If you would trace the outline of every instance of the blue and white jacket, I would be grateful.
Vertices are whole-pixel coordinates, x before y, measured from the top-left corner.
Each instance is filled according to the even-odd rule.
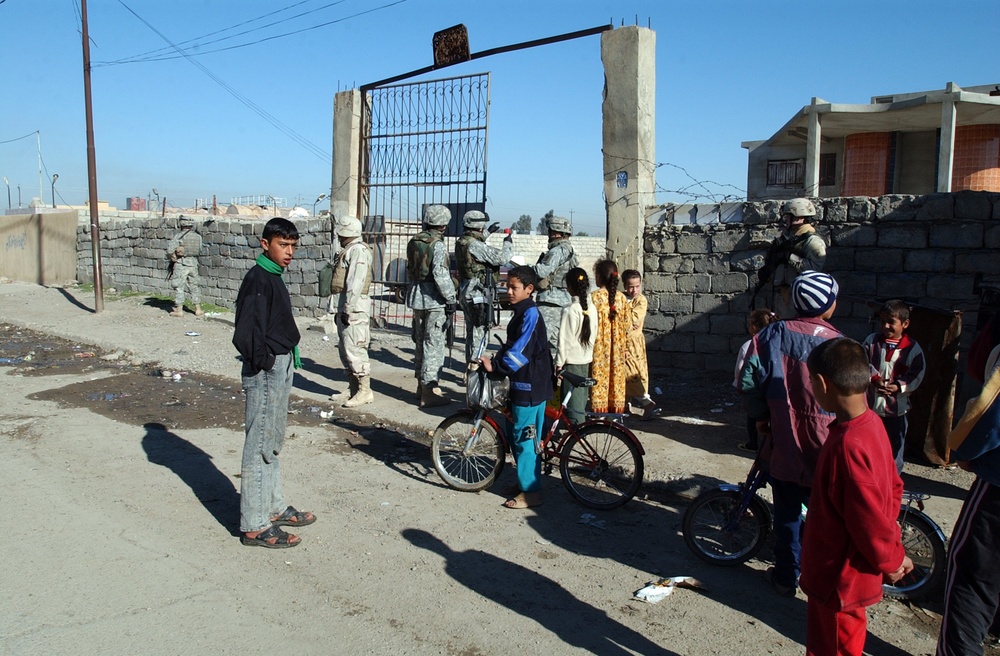
[[[548,345],[546,327],[534,302],[529,298],[511,306],[514,314],[507,327],[507,340],[493,359],[494,369],[511,379],[510,400],[513,405],[532,406],[547,402],[553,395],[553,365]]]

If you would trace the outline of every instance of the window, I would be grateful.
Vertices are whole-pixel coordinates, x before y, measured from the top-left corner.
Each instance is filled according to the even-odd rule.
[[[767,169],[767,186],[781,186],[786,187],[801,186],[803,182],[803,172],[804,168],[802,159],[795,159],[793,160],[768,160]]]
[[[834,186],[836,183],[836,165],[837,167],[836,153],[820,154],[819,171],[819,186]]]

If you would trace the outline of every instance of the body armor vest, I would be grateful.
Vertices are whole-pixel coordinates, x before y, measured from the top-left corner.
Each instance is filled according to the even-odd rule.
[[[344,261],[349,250],[358,246],[365,247],[364,243],[359,241],[348,245],[347,247],[341,250],[337,257],[334,267],[334,271],[330,288],[332,293],[339,294],[345,290],[346,282],[346,277],[348,269]],[[372,275],[370,267],[369,267],[360,291],[362,295],[368,295],[372,280]]]
[[[563,249],[568,249],[570,256],[547,277],[540,280],[538,286],[538,290],[547,290],[551,288],[562,289],[566,289],[565,277],[569,270],[579,265],[578,260],[571,244],[567,238],[559,242],[560,244],[565,243],[565,246],[559,246]]]
[[[471,242],[477,240],[481,242],[485,242],[485,238],[481,234],[477,234],[472,232],[466,232],[463,236],[458,239],[455,247],[456,263],[459,281],[473,279],[477,279],[483,282],[485,281],[485,273],[487,269],[486,265],[476,260],[472,255],[469,248]]]
[[[433,280],[431,273],[432,267],[434,243],[442,241],[442,235],[437,231],[423,231],[414,236],[407,244],[407,266],[408,282],[415,284]]]

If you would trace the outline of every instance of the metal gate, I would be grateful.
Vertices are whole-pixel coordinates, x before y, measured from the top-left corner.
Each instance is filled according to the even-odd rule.
[[[373,322],[376,327],[400,330],[411,326],[411,316],[405,305],[406,283],[406,247],[410,238],[420,231],[423,207],[430,204],[443,204],[451,210],[452,220],[446,232],[448,252],[453,253],[454,237],[461,234],[462,215],[469,210],[485,211],[486,190],[487,130],[489,111],[489,72],[438,80],[379,87],[366,92],[362,127],[360,196],[359,211],[363,216],[363,238],[373,249]]]

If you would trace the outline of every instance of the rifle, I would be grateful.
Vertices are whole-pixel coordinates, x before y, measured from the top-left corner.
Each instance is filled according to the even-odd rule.
[[[487,334],[494,327],[499,326],[500,316],[500,305],[499,296],[496,289],[497,285],[496,275],[499,271],[489,266],[486,271],[484,285],[486,289],[484,293],[488,308],[487,315],[486,330]]]
[[[453,368],[454,366],[454,361],[453,352],[455,337],[454,312],[453,314],[447,316],[446,323],[446,343],[448,350],[448,356]]]
[[[788,261],[788,257],[792,252],[793,247],[797,242],[787,240],[776,240],[771,243],[767,252],[764,263],[757,272],[758,280],[752,293],[748,308],[749,310],[753,310],[757,296],[764,286],[771,282],[775,271],[778,266]]]

